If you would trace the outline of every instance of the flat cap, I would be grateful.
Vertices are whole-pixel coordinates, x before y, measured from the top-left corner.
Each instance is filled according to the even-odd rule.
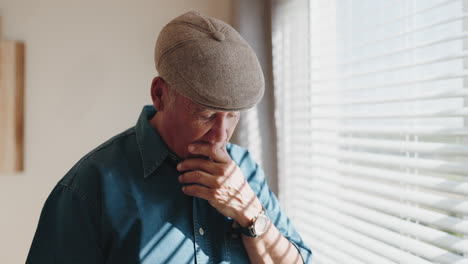
[[[158,37],[155,49],[155,62],[158,73],[170,86],[184,96],[199,104],[212,109],[227,111],[236,111],[250,108],[260,101],[264,93],[264,76],[256,55],[253,50],[237,31],[223,21],[191,11],[173,19],[163,28]]]

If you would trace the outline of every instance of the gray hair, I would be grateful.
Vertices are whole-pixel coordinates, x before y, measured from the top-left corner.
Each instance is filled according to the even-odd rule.
[[[169,107],[173,107],[175,104],[176,98],[178,94],[178,93],[175,89],[171,88],[168,84],[167,86],[168,96],[168,105]]]

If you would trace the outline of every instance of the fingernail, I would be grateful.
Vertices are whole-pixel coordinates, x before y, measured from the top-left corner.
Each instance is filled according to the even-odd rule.
[[[182,167],[180,163],[179,163],[176,168],[179,172],[180,171]]]
[[[182,191],[185,192],[186,187],[184,187],[186,186],[182,187]]]
[[[182,177],[182,175],[178,177],[178,180],[181,181]]]

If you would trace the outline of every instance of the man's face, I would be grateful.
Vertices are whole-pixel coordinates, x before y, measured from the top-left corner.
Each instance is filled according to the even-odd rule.
[[[174,93],[175,99],[165,110],[165,118],[167,122],[169,134],[169,145],[176,154],[183,158],[189,158],[193,156],[188,151],[188,146],[193,143],[206,143],[211,145],[222,146],[226,145],[231,137],[240,117],[240,112],[229,112],[212,110],[194,103],[189,99],[177,93]]]

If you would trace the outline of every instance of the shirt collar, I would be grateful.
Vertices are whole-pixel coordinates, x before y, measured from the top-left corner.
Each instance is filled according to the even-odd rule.
[[[150,125],[149,121],[156,113],[156,111],[152,105],[148,105],[143,107],[142,111],[135,127],[136,138],[142,161],[145,178],[151,175],[164,161],[168,157],[175,162],[178,163],[179,159],[175,154],[171,152],[162,138],[156,130]]]

